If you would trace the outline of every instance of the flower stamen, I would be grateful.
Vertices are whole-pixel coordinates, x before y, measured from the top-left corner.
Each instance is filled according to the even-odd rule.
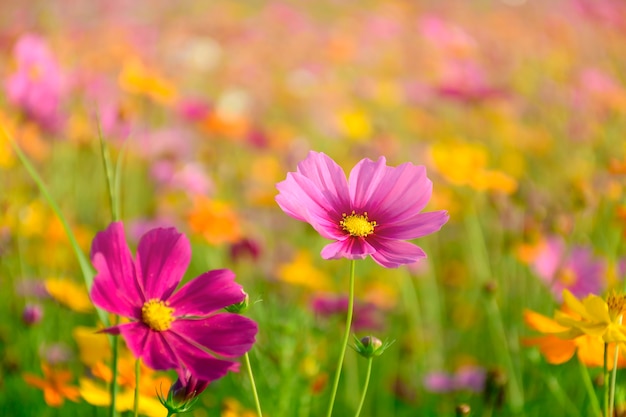
[[[169,329],[174,318],[173,315],[174,309],[170,307],[168,302],[163,302],[162,300],[152,299],[142,305],[142,322],[144,323],[153,330],[158,331],[164,331]]]
[[[347,231],[351,236],[358,237],[365,237],[373,233],[374,229],[377,225],[376,221],[370,221],[367,212],[365,212],[362,214],[356,214],[354,210],[349,216],[345,213],[342,214],[342,219],[339,223],[343,230]]]

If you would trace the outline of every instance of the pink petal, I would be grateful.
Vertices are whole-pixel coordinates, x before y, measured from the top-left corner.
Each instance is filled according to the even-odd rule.
[[[374,260],[383,267],[390,268],[395,268],[401,265],[414,263],[420,259],[426,258],[426,254],[420,247],[408,242],[399,240],[381,239],[370,240],[371,245],[376,249],[376,252],[371,255]]]
[[[174,332],[168,332],[167,336],[167,342],[169,346],[176,354],[180,365],[177,369],[179,376],[185,378],[185,371],[187,370],[197,379],[208,381],[212,381],[220,378],[226,375],[230,371],[238,371],[239,367],[238,363],[233,361],[217,359],[210,354],[186,340],[183,336],[179,335]]]
[[[381,237],[400,240],[415,239],[438,231],[448,221],[449,217],[446,211],[434,211],[436,212],[419,213],[407,219],[397,223],[387,224],[382,224],[375,229],[375,233],[377,237]]]
[[[322,193],[330,205],[335,208],[344,207],[348,207],[349,203],[348,194],[348,185],[344,171],[336,162],[325,154],[312,151],[310,151],[306,159],[298,164],[297,171],[311,180]]]
[[[349,180],[349,191],[353,209],[358,212],[362,212],[365,208],[369,207],[372,197],[380,186],[382,181],[391,174],[393,167],[386,167],[386,161],[385,157],[381,156],[376,163],[368,159],[364,159],[357,163],[350,173]]]
[[[321,252],[322,259],[338,259],[342,258],[353,259],[364,259],[368,254],[372,254],[376,251],[365,239],[348,237],[349,238],[326,245]]]
[[[396,167],[384,167],[384,176],[381,177],[382,168],[379,167],[380,161],[376,164],[368,160],[364,161],[356,166],[350,176],[351,193],[354,193],[355,207],[362,211],[367,211],[370,219],[382,224],[401,221],[418,213],[427,205],[432,193],[432,183],[426,176],[426,169],[422,166],[416,166],[410,163],[406,163]],[[359,183],[372,181],[372,185],[368,187],[362,187]],[[355,201],[359,201],[361,205],[357,206]]]
[[[225,307],[243,301],[245,295],[240,285],[234,282],[235,275],[232,271],[225,269],[207,272],[188,282],[168,300],[174,311],[175,317],[186,316],[205,316]]]
[[[108,311],[128,317],[136,317],[136,307],[143,305],[144,298],[136,277],[136,272],[131,253],[125,239],[123,224],[119,222],[114,222],[105,230],[98,233],[93,241],[91,249],[91,260],[97,272],[91,292],[92,299],[95,305]]]
[[[190,245],[186,237],[174,228],[157,228],[147,232],[140,240],[137,251],[137,263],[141,268],[140,282],[143,287],[146,299],[167,299],[173,292],[183,277],[190,261],[191,255]]]
[[[173,324],[171,330],[179,335],[184,339],[195,345],[201,346],[220,356],[231,358],[238,357],[249,351],[255,342],[255,337],[258,331],[258,327],[256,323],[247,317],[231,313],[221,313],[204,319],[194,320],[176,320]]]
[[[120,325],[110,330],[116,329],[121,333],[125,340],[128,347],[136,358],[140,358],[151,368],[157,370],[163,370],[174,369],[178,367],[179,361],[174,350],[170,347],[166,338],[167,332],[163,332],[153,331],[144,324],[140,322],[133,322]]]
[[[279,193],[276,197],[276,201],[283,211],[290,216],[302,221],[310,223],[316,231],[326,238],[331,239],[337,239],[343,235],[339,227],[339,222],[342,218],[341,213],[347,211],[348,206],[336,208],[328,201],[326,197],[313,181],[299,173],[289,173],[286,180],[281,182],[276,185]]]

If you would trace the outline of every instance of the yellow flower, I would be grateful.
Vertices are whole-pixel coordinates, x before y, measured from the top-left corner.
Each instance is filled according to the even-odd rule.
[[[79,352],[79,357],[82,363],[89,367],[95,366],[99,362],[107,361],[111,354],[111,347],[107,335],[104,333],[99,333],[97,328],[86,327],[82,326],[78,326],[73,329],[72,334],[78,346]]]
[[[373,129],[370,120],[365,112],[359,109],[353,109],[340,112],[338,121],[341,130],[347,137],[356,141],[361,141],[369,139],[371,137]]]
[[[166,104],[171,103],[176,98],[177,92],[173,84],[169,81],[163,78],[147,68],[137,59],[132,59],[125,62],[118,79],[120,87],[124,90],[131,93],[144,95],[158,102]]]
[[[284,282],[296,285],[300,285],[315,291],[329,291],[332,287],[332,283],[328,275],[323,271],[314,266],[309,252],[305,250],[299,250],[296,254],[294,258],[291,262],[282,264],[278,268],[278,278]]]
[[[61,406],[66,398],[75,402],[79,399],[79,391],[77,387],[67,385],[72,378],[72,374],[66,370],[54,369],[47,364],[42,362],[41,366],[44,376],[43,378],[27,373],[23,374],[23,378],[28,384],[43,390],[44,394],[44,399],[47,404],[52,407],[57,407]]]
[[[195,233],[202,235],[210,244],[217,245],[227,243],[233,243],[237,241],[243,236],[240,227],[240,222],[236,214],[226,202],[214,200],[201,196],[197,196],[194,200],[192,209],[188,215],[188,222],[191,230]]]
[[[74,311],[82,313],[89,313],[95,310],[84,286],[73,282],[67,279],[54,278],[50,278],[45,281],[45,287],[48,293],[58,302]]]
[[[556,335],[566,339],[574,338],[584,334],[596,337],[600,337],[606,343],[616,342],[619,343],[626,342],[626,328],[622,323],[622,318],[626,304],[626,297],[622,294],[612,293],[607,297],[607,301],[596,295],[591,294],[581,301],[580,301],[567,290],[563,290],[563,299],[566,307],[580,317],[574,317],[561,311],[555,312],[555,321],[560,325],[568,329]]]

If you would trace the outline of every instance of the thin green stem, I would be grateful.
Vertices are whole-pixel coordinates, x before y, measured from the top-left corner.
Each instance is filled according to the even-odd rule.
[[[613,416],[614,403],[615,393],[616,377],[618,364],[619,352],[618,343],[615,344],[615,349],[613,361],[613,366],[611,376],[610,388],[609,393],[609,416]]]
[[[351,259],[350,270],[349,295],[348,302],[348,309],[346,318],[345,333],[343,340],[339,358],[333,384],[331,391],[331,396],[327,413],[327,417],[331,417],[341,374],[341,371],[349,339],[353,314],[354,296],[355,266],[356,261]]]
[[[110,154],[109,150],[104,141],[102,135],[99,120],[98,123],[98,130],[101,153],[105,174],[107,185],[110,208],[113,221],[119,220],[118,206],[116,203],[116,198],[114,197],[113,178],[113,172],[111,166],[111,161]]]
[[[608,343],[605,342],[604,345],[603,371],[604,381],[604,416],[609,417],[608,411],[609,409],[609,383],[608,360]]]
[[[141,363],[139,358],[137,358],[135,362],[135,378],[134,401],[134,417],[138,417],[139,399],[140,376],[140,365]]]
[[[262,412],[259,398],[251,365],[248,352],[245,352],[244,358],[248,372],[249,377],[252,389],[256,410],[258,417],[262,417]]]
[[[116,411],[117,387],[118,359],[119,345],[117,336],[112,336],[112,357],[111,364],[112,378],[109,389],[111,398],[109,416],[114,417],[117,415]],[[114,321],[116,326],[119,322],[119,318],[117,315]]]
[[[598,416],[602,415],[602,410],[595,390],[593,384],[592,380],[589,374],[589,371],[582,361],[578,360],[580,370],[584,385],[592,407],[594,416]]]
[[[369,383],[371,375],[372,365],[373,361],[373,357],[369,357],[368,360],[365,382],[362,393],[359,405],[355,414],[355,417],[359,417],[361,411],[364,403]]]

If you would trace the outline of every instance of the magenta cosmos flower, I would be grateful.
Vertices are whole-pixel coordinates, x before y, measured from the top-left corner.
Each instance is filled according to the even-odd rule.
[[[130,319],[132,321],[105,329],[108,333],[121,334],[135,357],[140,358],[150,367],[157,370],[175,369],[181,379],[188,377],[187,371],[195,378],[206,381],[211,381],[222,377],[230,370],[238,370],[238,363],[228,359],[237,357],[248,351],[255,341],[257,326],[255,322],[242,316],[217,310],[242,301],[245,296],[241,286],[234,282],[234,274],[227,269],[210,271],[199,276],[175,291],[183,276],[190,261],[191,251],[188,239],[173,228],[157,228],[149,231],[139,240],[136,258],[134,260],[126,243],[122,222],[114,222],[104,231],[98,233],[92,243],[91,260],[97,271],[91,291],[91,297],[95,305],[107,311]]]
[[[336,241],[325,246],[320,254],[325,259],[362,259],[369,255],[380,265],[390,268],[412,263],[427,256],[422,249],[406,240],[418,238],[437,231],[446,223],[449,217],[446,211],[420,213],[431,197],[432,183],[426,176],[425,167],[406,163],[396,167],[387,166],[385,157],[381,157],[375,162],[368,159],[361,160],[352,170],[348,180],[340,166],[325,154],[311,151],[306,159],[298,164],[297,171],[288,173],[286,180],[277,184],[278,194],[276,198],[277,203],[286,214],[299,220],[307,222],[324,237]]]

